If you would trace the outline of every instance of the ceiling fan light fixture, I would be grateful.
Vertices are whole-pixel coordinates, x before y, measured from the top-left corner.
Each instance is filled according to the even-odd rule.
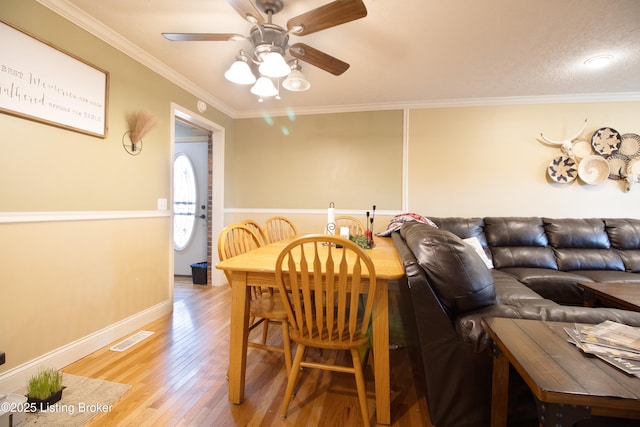
[[[301,71],[296,59],[291,66],[291,71],[287,78],[282,82],[282,86],[286,89],[290,91],[305,91],[309,89],[311,85],[309,81],[305,77]]]
[[[244,85],[252,84],[256,82],[256,78],[251,69],[248,63],[247,56],[241,55],[236,58],[236,60],[225,73],[224,75],[226,79],[234,83]]]
[[[263,56],[262,62],[259,67],[259,72],[263,75],[269,77],[275,78],[287,76],[290,73],[291,69],[284,59],[280,53],[273,51]]]
[[[254,86],[249,90],[254,94],[260,97],[270,97],[275,96],[279,93],[277,89],[269,77],[261,76],[256,82]]]

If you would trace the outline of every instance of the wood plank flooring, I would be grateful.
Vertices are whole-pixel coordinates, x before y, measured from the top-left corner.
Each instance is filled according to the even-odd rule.
[[[303,372],[299,381],[299,389],[291,405],[287,419],[280,418],[279,412],[286,384],[283,355],[250,348],[248,355],[245,400],[241,405],[230,404],[227,399],[227,380],[230,291],[229,286],[213,287],[192,284],[188,276],[185,281],[176,280],[174,312],[142,328],[155,333],[124,352],[109,351],[108,346],[64,368],[64,372],[132,385],[132,389],[113,405],[112,411],[94,417],[88,426],[361,426],[362,422],[358,405],[354,379],[351,375],[310,369]],[[426,405],[423,398],[417,396],[407,349],[391,350],[392,426],[430,426]],[[374,389],[371,366],[367,366],[366,374],[369,413],[375,412]],[[279,343],[279,327],[270,329],[270,342]]]

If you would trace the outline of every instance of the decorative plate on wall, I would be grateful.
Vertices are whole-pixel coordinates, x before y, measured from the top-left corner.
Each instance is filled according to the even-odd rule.
[[[617,153],[619,151],[622,139],[619,133],[614,129],[607,127],[596,130],[592,137],[592,147],[598,154],[606,156]]]
[[[627,169],[629,158],[621,154],[613,154],[606,157],[609,167],[609,179],[616,180],[623,179],[620,173],[622,170],[623,174]]]
[[[631,174],[640,175],[640,157],[639,157],[629,161],[627,168],[627,174]]]
[[[549,165],[547,171],[550,178],[554,181],[560,183],[567,183],[576,179],[578,170],[574,159],[567,156],[560,156],[553,159]]]
[[[578,169],[578,174],[581,180],[587,184],[594,185],[600,184],[608,178],[610,170],[609,165],[606,159],[598,155],[591,155],[584,158],[580,163]]]
[[[640,135],[632,133],[622,134],[621,140],[621,144],[619,150],[620,154],[626,155],[631,158],[640,157]]]
[[[585,141],[578,141],[573,144],[572,150],[576,158],[581,159],[593,154],[592,146],[589,142]]]

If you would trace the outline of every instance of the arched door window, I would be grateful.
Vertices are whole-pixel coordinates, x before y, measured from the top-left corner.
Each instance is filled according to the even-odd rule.
[[[174,227],[174,246],[176,250],[182,250],[187,246],[193,236],[196,216],[197,196],[197,187],[194,167],[189,157],[183,153],[179,153],[174,160],[174,195],[173,199]]]

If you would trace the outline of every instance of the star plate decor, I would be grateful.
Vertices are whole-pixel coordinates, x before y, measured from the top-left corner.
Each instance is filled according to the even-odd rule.
[[[573,181],[576,179],[578,170],[576,162],[573,158],[566,156],[558,156],[552,160],[548,167],[547,172],[550,178],[554,181],[560,183],[568,183]]]
[[[622,139],[619,133],[614,129],[607,127],[596,130],[592,137],[592,148],[599,154],[605,156],[617,153],[619,150],[621,145]]]

